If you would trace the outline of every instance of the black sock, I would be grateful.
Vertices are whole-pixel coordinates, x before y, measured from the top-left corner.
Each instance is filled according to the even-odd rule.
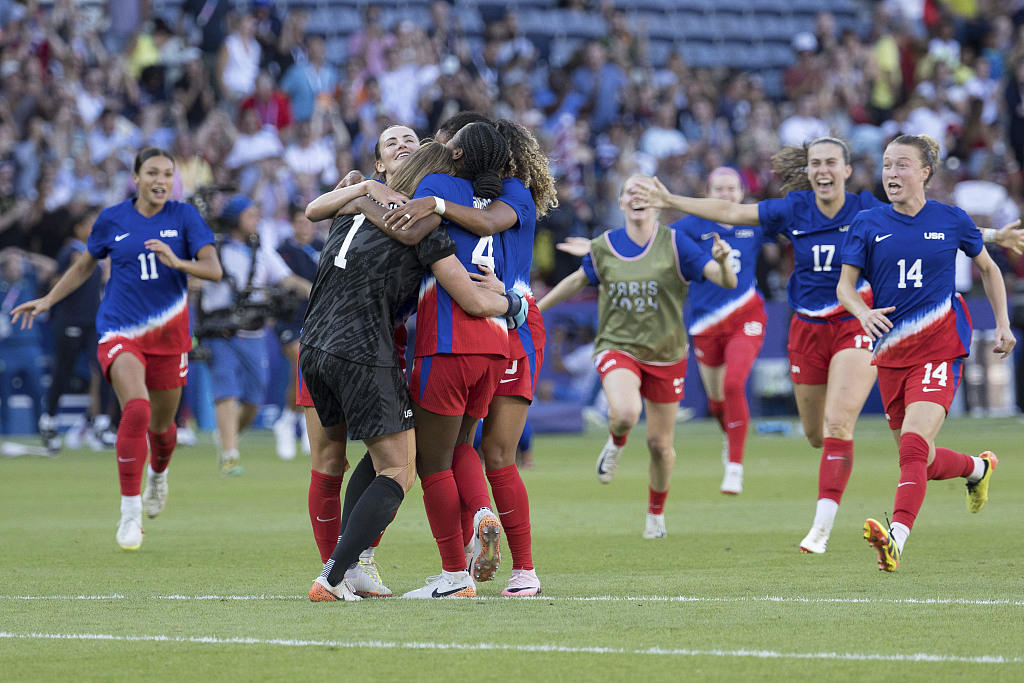
[[[357,502],[377,475],[370,456],[367,451],[349,476],[349,482],[345,491],[341,521],[340,532],[343,535],[352,511]]]
[[[342,580],[347,569],[358,560],[360,553],[368,547],[386,528],[394,518],[404,497],[404,489],[394,480],[385,476],[376,476],[356,503],[352,509],[349,527],[324,567],[325,577],[332,586],[338,585]]]

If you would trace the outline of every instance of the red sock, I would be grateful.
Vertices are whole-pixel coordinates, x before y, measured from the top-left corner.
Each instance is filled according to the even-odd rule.
[[[158,473],[166,470],[176,445],[177,426],[173,423],[168,430],[161,434],[158,434],[150,430],[148,431],[150,451],[151,451],[150,461],[150,465],[154,472]]]
[[[341,500],[340,493],[344,476],[331,476],[312,469],[308,495],[308,510],[314,536],[322,561],[326,563],[337,546],[341,523]]]
[[[663,514],[665,501],[668,493],[668,488],[664,491],[659,492],[649,488],[649,501],[648,512],[652,514]]]
[[[724,417],[724,410],[725,405],[724,401],[718,401],[708,398],[708,408],[710,416],[717,420],[723,432],[727,431],[726,423]]]
[[[470,444],[464,443],[456,446],[453,454],[452,471],[458,490],[460,502],[460,519],[463,533],[464,547],[468,544],[474,532],[472,525],[474,514],[482,507],[491,507],[491,501],[487,486],[487,480],[478,454]]]
[[[146,437],[151,414],[151,405],[148,400],[139,398],[128,401],[123,408],[120,422],[118,427],[115,448],[120,484],[121,494],[125,496],[139,496],[147,455],[147,446]]]
[[[839,504],[848,482],[852,470],[853,458],[853,442],[834,438],[825,438],[819,469],[819,476],[818,499],[827,498]]]
[[[440,552],[443,570],[453,572],[466,570],[465,546],[462,542],[462,536],[459,520],[460,505],[458,488],[451,470],[445,470],[421,478],[424,506],[430,527]]]
[[[621,447],[625,446],[628,438],[628,433],[618,436],[611,434],[610,435],[613,442],[616,446]]]
[[[928,480],[943,480],[955,478],[966,478],[974,472],[974,459],[970,456],[945,448],[936,447],[935,459],[927,468],[927,474]]]
[[[750,414],[743,387],[741,386],[739,392],[731,392],[727,386],[724,416],[724,429],[727,436],[729,447],[729,462],[742,464],[746,441]]]
[[[914,433],[902,434],[899,447],[900,478],[895,497],[892,523],[900,523],[911,529],[925,497],[927,482],[927,463],[929,448],[927,441],[919,435]]]
[[[517,467],[513,464],[500,469],[487,471],[486,475],[492,490],[497,513],[501,522],[513,560],[513,569],[533,569],[532,554],[532,542],[528,494]]]

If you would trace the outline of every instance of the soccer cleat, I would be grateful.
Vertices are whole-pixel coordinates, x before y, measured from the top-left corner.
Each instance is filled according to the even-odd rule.
[[[405,593],[402,598],[419,599],[473,598],[477,596],[474,582],[468,571],[451,572],[443,571],[440,575],[429,577],[424,587]]]
[[[896,570],[900,561],[900,552],[890,533],[883,529],[880,523],[873,519],[867,519],[864,524],[864,537],[876,551],[879,569],[883,571],[892,572]]]
[[[77,450],[80,446],[86,435],[90,431],[90,427],[84,415],[79,415],[66,432],[64,436],[64,446],[71,450]]]
[[[666,529],[665,525],[664,514],[659,514],[647,513],[645,529],[643,533],[643,538],[647,539],[662,538],[666,536]]]
[[[987,451],[978,456],[986,462],[985,473],[979,481],[975,482],[967,482],[966,487],[967,489],[966,500],[967,509],[972,513],[976,513],[980,511],[988,500],[988,494],[989,482],[993,471],[998,464],[998,459],[992,451]]]
[[[474,549],[468,567],[475,581],[491,581],[500,563],[500,539],[502,528],[498,518],[491,509],[485,507],[477,511],[474,516],[474,537],[473,541]]]
[[[62,440],[57,431],[57,423],[56,419],[48,414],[42,414],[38,421],[38,426],[41,438],[44,446],[51,456],[61,450]]]
[[[615,474],[624,449],[614,444],[613,440],[610,437],[602,450],[597,461],[597,475],[599,480],[605,484],[610,483]]]
[[[243,474],[243,469],[240,463],[240,459],[236,451],[230,451],[220,454],[218,459],[221,474],[225,476],[237,476]]]
[[[392,590],[384,585],[380,577],[374,561],[371,557],[367,563],[361,560],[356,564],[352,565],[345,573],[345,581],[356,595],[364,598],[371,597],[392,597]]]
[[[534,568],[529,570],[521,569],[514,569],[511,578],[507,587],[502,591],[501,595],[507,597],[530,597],[542,594],[541,587]]]
[[[323,576],[319,576],[314,582],[309,592],[309,601],[316,602],[353,601],[363,600],[363,599],[354,593],[348,583],[348,579],[343,579],[338,586],[332,587]]]
[[[136,550],[141,546],[144,532],[140,513],[123,515],[117,524],[116,540],[119,546],[126,550]]]
[[[276,442],[276,452],[278,457],[283,460],[289,461],[294,459],[297,454],[297,449],[294,423],[285,418],[276,420],[272,427]]]
[[[168,495],[167,474],[166,469],[164,472],[158,473],[147,472],[146,483],[142,497],[142,504],[148,518],[154,518],[160,514],[166,505]]]
[[[742,492],[743,472],[743,464],[728,462],[725,467],[725,474],[720,487],[720,492],[724,494],[737,495]]]
[[[800,544],[800,552],[810,554],[824,554],[826,551],[827,543],[831,532],[819,526],[812,526],[810,531]]]
[[[176,426],[176,443],[178,446],[191,447],[196,445],[197,441],[197,436],[194,430],[187,426]]]

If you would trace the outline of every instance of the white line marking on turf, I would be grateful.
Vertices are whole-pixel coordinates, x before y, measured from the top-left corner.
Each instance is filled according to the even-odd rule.
[[[1024,662],[1023,658],[998,655],[986,655],[969,657],[926,653],[896,654],[820,652],[783,652],[768,650],[703,650],[679,648],[659,648],[637,649],[597,647],[576,647],[553,645],[520,645],[496,643],[480,643],[474,644],[458,643],[312,640],[244,638],[224,638],[212,636],[179,637],[156,635],[122,636],[107,634],[17,633],[0,631],[0,638],[26,640],[61,640],[139,642],[169,642],[222,645],[263,645],[293,647],[323,647],[457,651],[507,651],[533,653],[606,654],[680,656],[743,657],[765,659],[785,659],[949,663],[994,664],[1016,664]]]
[[[482,601],[530,600],[553,602],[682,602],[705,603],[738,603],[753,602],[815,604],[874,604],[897,605],[963,605],[974,606],[997,605],[1024,606],[1024,600],[978,600],[955,598],[895,598],[891,599],[875,598],[821,598],[766,596],[711,597],[705,596],[633,596],[554,597],[541,595],[527,598],[512,598],[497,596],[479,596],[467,600]],[[47,596],[14,596],[0,595],[1,600],[110,600],[149,599],[179,601],[247,601],[270,600],[306,600],[307,595],[184,595],[178,594],[151,596],[128,596],[120,594],[90,596],[86,595],[70,596],[55,595]]]

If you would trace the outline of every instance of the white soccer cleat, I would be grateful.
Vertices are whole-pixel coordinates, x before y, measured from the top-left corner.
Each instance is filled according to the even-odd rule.
[[[501,595],[507,597],[529,597],[540,595],[542,591],[539,580],[534,569],[527,570],[523,569],[514,569],[507,588],[502,591]]]
[[[141,513],[123,515],[117,524],[116,540],[119,546],[126,550],[135,550],[139,548],[143,540],[144,531],[142,526]]]
[[[64,446],[72,450],[77,450],[84,439],[86,434],[89,430],[89,425],[84,415],[79,415],[74,422],[65,433],[64,438]]]
[[[355,594],[348,583],[347,579],[343,579],[338,586],[331,586],[323,576],[319,576],[314,582],[309,592],[309,601],[316,602],[353,601],[359,601],[363,599]]]
[[[276,452],[278,457],[283,460],[289,461],[294,459],[297,454],[297,449],[294,423],[284,419],[279,419],[273,423],[273,432],[275,436],[276,444]]]
[[[721,494],[737,495],[742,492],[743,472],[743,464],[728,462],[725,467],[725,474],[720,487]]]
[[[401,597],[415,599],[438,599],[471,597],[476,597],[476,591],[475,584],[468,571],[451,572],[443,571],[440,575],[429,577],[424,587],[406,593]]]
[[[826,552],[827,543],[830,535],[830,532],[819,526],[812,526],[810,531],[800,544],[800,549],[801,553],[816,554],[822,554]]]
[[[647,513],[645,529],[643,533],[643,538],[647,539],[662,538],[666,536],[666,529],[665,525],[664,514],[657,514]]]
[[[502,528],[498,518],[491,509],[485,507],[475,512],[473,527],[474,532],[472,556],[467,566],[475,581],[488,581],[492,579],[500,563],[500,539]]]
[[[384,585],[380,577],[374,560],[371,558],[365,562],[361,560],[346,571],[344,578],[354,593],[361,597],[392,597],[392,590]]]
[[[597,476],[600,482],[606,484],[611,482],[617,470],[624,448],[614,444],[613,440],[609,436],[609,439],[603,448],[597,460]]]
[[[166,470],[160,473],[147,472],[146,483],[142,497],[142,503],[147,517],[154,518],[160,514],[166,505],[168,495],[167,472]]]

